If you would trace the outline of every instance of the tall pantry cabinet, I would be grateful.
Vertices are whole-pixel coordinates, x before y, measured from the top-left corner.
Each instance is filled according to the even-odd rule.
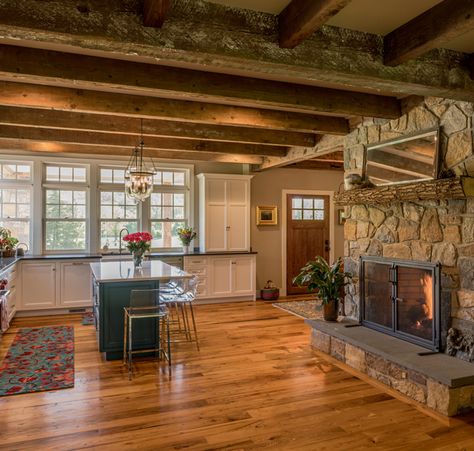
[[[213,174],[198,174],[199,183],[200,207],[200,252],[237,252],[250,251],[250,181],[253,176],[243,175]]]

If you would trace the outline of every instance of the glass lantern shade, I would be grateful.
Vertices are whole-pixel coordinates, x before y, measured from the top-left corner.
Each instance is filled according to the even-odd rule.
[[[131,169],[132,170],[127,171],[125,185],[125,191],[127,195],[140,201],[143,201],[151,195],[153,188],[153,178],[154,172],[150,171],[139,171]]]

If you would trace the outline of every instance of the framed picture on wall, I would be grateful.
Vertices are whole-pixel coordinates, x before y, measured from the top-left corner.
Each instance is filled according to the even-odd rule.
[[[277,225],[278,223],[277,206],[256,206],[256,224],[260,226],[261,225]]]

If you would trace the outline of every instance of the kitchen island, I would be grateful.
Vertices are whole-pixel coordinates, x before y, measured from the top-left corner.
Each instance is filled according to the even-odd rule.
[[[104,352],[107,360],[122,359],[123,344],[124,308],[130,305],[130,294],[132,290],[158,289],[160,282],[193,277],[191,275],[175,267],[158,260],[146,261],[141,269],[135,269],[132,261],[124,260],[123,261],[95,262],[90,264],[92,272],[93,306],[94,317],[100,352]],[[152,319],[143,319],[133,333],[134,349],[145,349],[154,347],[156,333],[156,322]]]

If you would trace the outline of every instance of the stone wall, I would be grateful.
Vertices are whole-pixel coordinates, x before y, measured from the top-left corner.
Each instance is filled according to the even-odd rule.
[[[452,326],[467,334],[474,333],[474,198],[456,200],[429,200],[414,202],[400,202],[373,206],[357,205],[346,208],[345,239],[345,268],[355,275],[354,284],[347,288],[346,303],[346,313],[357,320],[359,312],[358,275],[360,255],[371,255],[422,261],[440,262],[442,266],[442,277],[441,316],[444,320],[442,330],[444,345],[448,327]],[[465,175],[474,176],[474,157],[473,138],[474,104],[435,98],[428,98],[416,105],[408,105],[406,113],[397,120],[388,121],[373,119],[365,120],[347,136],[345,152],[345,173],[363,172],[364,146],[441,125],[440,150],[440,166],[442,176]]]

